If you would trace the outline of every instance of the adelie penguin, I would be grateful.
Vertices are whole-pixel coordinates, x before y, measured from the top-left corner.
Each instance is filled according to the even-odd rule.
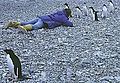
[[[79,18],[80,18],[80,16],[82,12],[82,11],[79,6],[74,7],[76,8],[76,17]]]
[[[114,12],[114,6],[112,0],[109,0],[109,6],[108,6],[109,8],[109,12],[112,13]]]
[[[96,10],[92,7],[88,7],[91,9],[92,16],[94,21],[99,21],[98,18],[98,14],[97,16],[98,11],[94,11]]]
[[[103,19],[107,18],[108,12],[107,6],[104,4],[102,10],[102,17]]]
[[[9,49],[5,49],[4,52],[6,52],[7,56],[6,56],[8,68],[10,73],[11,73],[13,79],[18,80],[32,79],[30,78],[32,77],[24,77],[22,74],[21,62],[20,61],[18,57],[19,56],[16,56],[14,52],[12,51],[14,50]]]

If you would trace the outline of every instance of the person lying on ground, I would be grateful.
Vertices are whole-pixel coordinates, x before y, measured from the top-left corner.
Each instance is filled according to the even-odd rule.
[[[16,28],[20,28],[26,31],[36,30],[44,28],[49,29],[53,29],[54,28],[62,25],[63,26],[73,27],[73,24],[70,20],[69,22],[69,17],[72,17],[71,13],[71,9],[63,9],[62,11],[58,11],[55,13],[49,15],[43,16],[39,16],[36,18],[30,21],[26,22],[22,22],[12,21],[7,24],[7,28],[11,27]]]

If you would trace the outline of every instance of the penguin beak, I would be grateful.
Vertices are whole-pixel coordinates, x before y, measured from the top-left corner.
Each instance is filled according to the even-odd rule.
[[[7,55],[7,51],[6,50],[2,50],[6,53]]]
[[[2,51],[6,52],[6,48],[5,50]]]

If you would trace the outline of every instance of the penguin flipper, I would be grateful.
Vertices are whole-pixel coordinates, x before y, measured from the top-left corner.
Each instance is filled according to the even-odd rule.
[[[14,66],[14,78],[17,79],[18,78],[18,74],[17,76],[18,72],[17,74],[17,68],[18,67]]]

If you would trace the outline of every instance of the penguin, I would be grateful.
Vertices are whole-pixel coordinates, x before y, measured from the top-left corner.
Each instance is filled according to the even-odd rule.
[[[64,4],[66,9],[70,9],[69,5],[66,3]]]
[[[76,17],[79,18],[80,18],[80,15],[82,11],[79,6],[74,7],[76,8]]]
[[[19,60],[18,56],[16,56],[13,50],[9,49],[5,49],[4,52],[6,52],[7,56],[6,55],[7,63],[9,71],[11,74],[13,78],[13,79],[17,80],[17,79],[21,80],[28,79],[32,79],[30,77],[26,77],[22,76],[22,71],[20,59]]]
[[[9,71],[13,77],[13,78],[17,79],[21,79],[22,78],[22,74],[21,65],[19,58],[17,57],[13,51],[14,50],[8,49],[6,49],[3,51],[7,53],[6,60],[7,58],[7,63],[9,70]]]
[[[107,18],[108,10],[106,5],[104,3],[102,10],[102,17],[103,19]]]
[[[112,0],[109,0],[109,12],[112,13],[114,12],[114,6]]]
[[[92,16],[94,21],[99,21],[98,18],[98,14],[97,16],[98,11],[94,11],[96,10],[92,7],[88,7],[91,9]]]
[[[85,16],[88,16],[88,9],[85,2],[84,1],[83,12]]]

